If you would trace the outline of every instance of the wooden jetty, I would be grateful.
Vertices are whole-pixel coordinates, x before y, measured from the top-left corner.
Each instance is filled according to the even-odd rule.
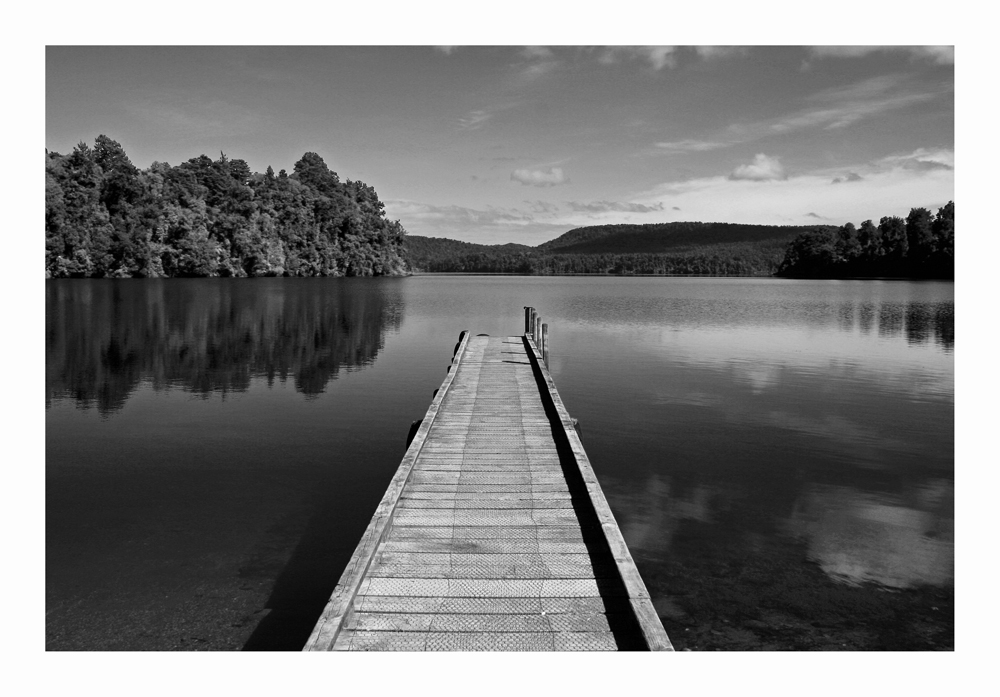
[[[548,370],[547,329],[533,308],[525,308],[524,336],[492,337],[461,332],[447,375],[410,442],[399,467],[307,643],[304,650],[507,651],[566,650],[673,650],[586,456],[575,421],[569,417]]]

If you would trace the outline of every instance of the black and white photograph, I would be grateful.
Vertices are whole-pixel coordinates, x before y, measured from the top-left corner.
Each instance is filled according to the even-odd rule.
[[[913,654],[956,655],[956,69],[964,56],[950,31],[931,43],[790,42],[648,44],[561,34],[558,41],[437,41],[453,31],[393,40],[261,41],[219,40],[43,39],[44,163],[44,240],[26,248],[45,389],[43,425],[39,427],[39,581],[43,583],[45,657],[128,656],[204,652],[334,652],[327,660],[281,659],[281,669],[394,671],[393,665],[475,666],[474,654],[503,653],[512,667],[546,662],[628,672],[609,652],[659,652],[641,661],[668,692],[671,663],[710,672],[757,662],[746,655]],[[27,155],[36,210],[29,229],[41,224],[41,177]],[[721,653],[713,662],[677,655]],[[376,653],[362,665],[347,652]]]

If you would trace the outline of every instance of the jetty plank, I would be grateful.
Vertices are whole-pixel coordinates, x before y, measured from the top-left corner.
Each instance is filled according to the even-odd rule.
[[[386,492],[304,649],[308,650],[505,651],[541,651],[642,649],[672,649],[606,502],[576,432],[532,337],[474,337],[463,331],[453,361]]]

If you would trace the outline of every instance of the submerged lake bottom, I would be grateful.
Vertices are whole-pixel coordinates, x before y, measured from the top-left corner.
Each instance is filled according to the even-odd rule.
[[[427,276],[396,279],[202,279],[46,281],[46,648],[50,650],[298,650],[303,646],[403,455],[410,423],[424,415],[462,330],[503,336],[522,332],[524,305],[535,306],[549,326],[551,371],[570,415],[579,419],[588,455],[672,643],[679,650],[949,650],[954,648],[954,304],[952,283],[887,281],[798,281],[773,279],[589,278]]]

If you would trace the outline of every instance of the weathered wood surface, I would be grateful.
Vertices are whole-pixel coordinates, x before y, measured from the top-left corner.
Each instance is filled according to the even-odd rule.
[[[571,423],[566,434],[567,415],[532,339],[463,335],[453,363],[357,549],[306,645],[306,650],[487,650],[491,651],[671,649]]]

